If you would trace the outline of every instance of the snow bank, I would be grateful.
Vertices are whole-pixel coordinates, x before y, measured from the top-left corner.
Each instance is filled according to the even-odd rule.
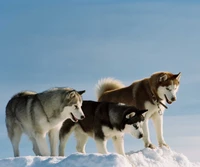
[[[76,153],[72,154],[67,157],[45,157],[33,156],[29,156],[14,158],[8,158],[0,160],[0,167],[132,167],[131,163],[134,163],[136,167],[200,167],[200,163],[193,163],[189,161],[187,157],[182,154],[174,152],[174,151],[166,149],[159,149],[161,148],[153,150],[149,149],[144,149],[140,151],[136,152],[131,152],[127,153],[127,159],[120,155],[114,153],[106,155],[98,154],[97,153],[93,154],[84,154]]]
[[[127,156],[131,162],[135,164],[136,167],[200,167],[200,163],[193,163],[189,161],[187,157],[180,153],[176,153],[176,152],[166,148],[158,148],[153,150],[151,149],[146,148],[138,152],[131,152],[127,153]]]

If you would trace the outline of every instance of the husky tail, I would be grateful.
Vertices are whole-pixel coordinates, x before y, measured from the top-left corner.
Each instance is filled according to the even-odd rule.
[[[101,96],[102,96],[104,92],[112,90],[121,88],[125,87],[123,83],[120,81],[113,78],[103,78],[105,79],[100,79],[97,84],[95,90],[96,90],[96,94],[97,100],[99,100]]]
[[[29,91],[22,91],[24,92],[20,92],[14,95],[12,98],[15,98],[29,95],[35,95],[36,93],[37,92]]]

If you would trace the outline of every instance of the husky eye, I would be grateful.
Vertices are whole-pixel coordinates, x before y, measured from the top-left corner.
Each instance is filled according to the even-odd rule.
[[[133,124],[133,126],[136,130],[137,129],[140,127],[136,124]]]
[[[166,89],[166,90],[171,91],[167,86]]]
[[[76,105],[74,105],[75,109],[78,109],[78,106]]]

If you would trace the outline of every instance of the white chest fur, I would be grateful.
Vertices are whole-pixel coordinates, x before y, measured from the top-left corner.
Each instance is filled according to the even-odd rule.
[[[160,103],[159,106],[157,104],[153,104],[148,101],[144,103],[146,104],[144,105],[146,110],[147,109],[148,109],[147,114],[146,112],[145,118],[149,118],[156,112],[160,112],[158,113],[163,114],[164,110],[165,110],[164,105],[163,107]]]
[[[104,134],[107,139],[112,137],[115,136],[123,136],[124,132],[122,131],[120,131],[114,128],[115,129],[111,129],[108,127],[104,126],[103,125],[102,130]]]

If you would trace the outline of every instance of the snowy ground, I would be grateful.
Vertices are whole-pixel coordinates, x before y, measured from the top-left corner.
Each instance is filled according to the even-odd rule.
[[[132,164],[135,164],[136,167],[200,167],[200,163],[193,163],[189,161],[187,157],[182,154],[174,152],[174,151],[166,149],[159,149],[161,148],[153,150],[149,149],[144,149],[140,151],[127,153],[128,160],[122,156],[114,153],[106,155],[98,154],[97,153],[93,154],[82,154],[76,153],[72,154],[67,157],[47,157],[31,156],[27,156],[16,158],[8,158],[0,160],[0,167],[56,167],[110,167],[132,167]]]

